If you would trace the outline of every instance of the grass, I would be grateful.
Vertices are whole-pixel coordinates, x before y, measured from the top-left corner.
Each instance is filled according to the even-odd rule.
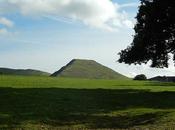
[[[0,76],[0,129],[19,129],[30,130],[47,129],[45,130],[54,129],[128,129],[143,129],[147,128],[152,129],[175,129],[175,83],[144,82],[128,80],[101,80],[79,79],[58,78],[44,77],[1,76]]]

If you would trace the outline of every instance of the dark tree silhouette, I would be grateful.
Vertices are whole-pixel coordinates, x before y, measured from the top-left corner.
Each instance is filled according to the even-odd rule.
[[[147,80],[147,77],[143,74],[139,74],[141,75],[136,75],[134,78],[134,80]]]
[[[137,21],[137,22],[134,29],[135,31],[135,35],[133,41],[130,46],[123,50],[119,53],[120,57],[119,62],[121,63],[123,62],[129,64],[133,64],[131,63],[137,64],[146,63],[151,60],[152,62],[151,67],[157,67],[159,68],[168,67],[168,60],[170,59],[169,55],[171,52],[174,56],[173,60],[175,61],[175,0],[141,0],[141,4],[139,8],[139,11],[136,17]]]

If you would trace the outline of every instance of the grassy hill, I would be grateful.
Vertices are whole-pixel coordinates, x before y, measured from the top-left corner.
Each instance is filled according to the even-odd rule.
[[[4,68],[0,68],[0,75],[18,75],[33,76],[49,76],[50,74],[49,73],[37,70],[27,69],[16,69]]]
[[[120,79],[120,80],[124,79],[128,79],[128,78],[124,76],[119,73],[118,73],[111,69],[100,64],[95,61],[91,60],[73,59],[72,61],[67,64],[67,65],[63,67],[58,71],[52,74],[51,76],[58,77],[66,77],[81,78],[98,79]]]

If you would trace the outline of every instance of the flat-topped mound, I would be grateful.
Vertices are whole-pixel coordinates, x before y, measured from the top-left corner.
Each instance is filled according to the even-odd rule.
[[[82,78],[99,79],[128,79],[127,77],[122,75],[123,74],[118,73],[111,69],[107,67],[100,64],[93,60],[75,59],[71,60],[66,66],[62,67],[62,68],[51,75],[51,76],[58,77],[63,77],[78,78]]]
[[[0,75],[17,75],[32,76],[49,76],[50,74],[49,73],[37,70],[29,69],[18,69],[4,68],[0,68]]]

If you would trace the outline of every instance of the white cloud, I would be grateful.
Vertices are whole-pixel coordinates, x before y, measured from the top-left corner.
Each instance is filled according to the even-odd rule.
[[[69,24],[73,24],[74,22],[74,20],[69,18],[63,17],[54,16],[50,15],[44,15],[43,17],[48,19],[60,22],[68,23]]]
[[[134,23],[132,21],[128,20],[124,20],[123,23],[126,27],[130,28],[134,28]]]
[[[7,28],[10,28],[14,26],[14,23],[10,20],[4,17],[0,17],[0,25],[3,25],[5,27],[1,27],[0,30],[0,36],[3,36],[1,35],[5,36],[11,33],[11,32],[8,31]]]
[[[7,27],[13,27],[14,23],[10,20],[4,17],[0,17],[0,24],[5,25]]]
[[[4,35],[8,34],[8,33],[7,29],[3,28],[1,29],[0,30],[0,35]]]
[[[124,26],[130,27],[132,22],[127,18],[122,16],[124,15],[119,11],[120,6],[116,3],[114,3],[110,0],[1,0],[0,5],[2,12],[9,12],[9,9],[14,12],[19,12],[24,15],[26,16],[39,17],[48,16],[52,16],[52,20],[54,20],[53,17],[66,17],[73,20],[81,22],[86,25],[93,27],[111,31],[113,31],[119,27],[118,25],[120,25],[120,27],[126,27]],[[117,25],[112,23],[121,23],[116,26]],[[61,19],[54,19],[58,21]],[[1,8],[6,7],[3,9]]]
[[[18,34],[18,32],[14,32],[9,30],[10,29],[4,28],[0,28],[0,37],[6,37],[7,39],[7,36],[10,40],[11,36],[13,36]]]
[[[139,3],[128,3],[120,5],[120,9],[121,8],[134,7],[138,7],[139,5]]]

